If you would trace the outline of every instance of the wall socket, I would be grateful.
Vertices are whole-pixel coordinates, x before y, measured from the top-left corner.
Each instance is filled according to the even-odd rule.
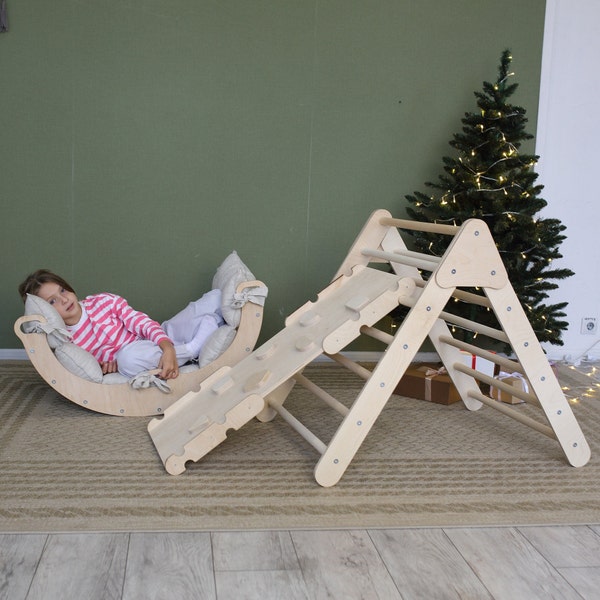
[[[598,320],[594,317],[583,317],[581,323],[581,334],[588,335],[596,335],[598,332]]]

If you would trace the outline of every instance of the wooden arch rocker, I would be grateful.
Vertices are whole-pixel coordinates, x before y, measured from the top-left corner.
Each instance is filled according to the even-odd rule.
[[[558,442],[568,462],[575,467],[586,465],[591,451],[555,376],[517,298],[486,223],[472,218],[459,227],[394,219],[385,209],[374,212],[360,233],[331,284],[320,293],[316,302],[308,302],[286,320],[285,328],[235,366],[219,369],[202,383],[198,392],[189,392],[165,411],[164,417],[152,419],[147,428],[168,473],[183,473],[187,461],[197,461],[226,439],[228,429],[237,429],[255,417],[264,422],[278,414],[321,454],[313,474],[321,486],[333,486],[339,481],[427,336],[432,342],[468,410],[476,410],[486,404]],[[367,381],[350,408],[344,405],[302,375],[303,368],[323,352]],[[341,422],[329,443],[322,442],[284,407],[286,398],[296,383],[307,388],[341,415]],[[339,353],[360,334],[371,336],[387,344],[387,350],[371,372]],[[529,392],[519,391],[463,364],[461,349],[498,364],[505,371],[521,373],[529,382]],[[408,250],[398,229],[426,231],[454,237],[442,258]],[[443,309],[452,298],[492,308],[502,329],[494,329],[450,314]],[[448,322],[511,345],[515,359],[509,359],[453,338]],[[542,419],[533,419],[481,393],[478,382],[489,383],[539,408]],[[372,326],[400,304],[411,309],[393,336]],[[460,288],[480,288],[485,295],[472,294]],[[369,263],[387,263],[392,269],[373,268]]]
[[[243,305],[235,310],[237,325],[233,339],[222,353],[214,360],[205,366],[189,365],[182,366],[179,377],[167,383],[170,390],[163,391],[155,385],[148,383],[147,387],[135,389],[123,377],[115,373],[118,383],[98,383],[84,379],[66,368],[58,359],[48,343],[46,335],[34,332],[26,333],[23,328],[30,322],[46,322],[44,315],[34,314],[19,317],[14,324],[14,331],[21,341],[32,364],[45,381],[60,394],[69,400],[92,411],[117,416],[154,416],[162,413],[173,403],[191,390],[198,390],[202,381],[221,368],[234,365],[252,352],[260,333],[263,317],[263,306],[267,291],[265,284],[258,281],[233,252],[227,260],[234,258],[234,277],[227,280],[222,287],[230,287],[236,298],[244,298]],[[149,373],[151,379],[158,370]]]

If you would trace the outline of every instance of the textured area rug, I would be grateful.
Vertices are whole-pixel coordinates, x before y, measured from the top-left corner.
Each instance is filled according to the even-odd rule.
[[[253,420],[180,476],[167,475],[146,430],[148,418],[119,418],[92,413],[64,399],[46,385],[27,362],[7,361],[0,363],[0,461],[2,470],[0,494],[0,532],[18,532],[341,528],[600,523],[600,401],[593,394],[572,406],[592,450],[592,460],[582,468],[569,467],[557,442],[487,407],[471,413],[460,403],[444,406],[393,395],[341,481],[333,488],[320,488],[312,475],[319,455],[279,417],[266,424]],[[326,442],[341,419],[310,393],[296,385],[285,406]],[[347,405],[355,398],[364,381],[338,366],[310,365],[305,374]],[[576,388],[579,383],[567,370],[558,374],[561,382]],[[517,409],[531,415],[537,410],[521,404]]]

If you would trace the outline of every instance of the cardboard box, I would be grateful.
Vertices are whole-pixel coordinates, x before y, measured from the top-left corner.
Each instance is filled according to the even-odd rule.
[[[528,391],[528,385],[526,380],[522,377],[500,373],[496,378],[505,383],[520,391]],[[503,390],[492,386],[490,390],[490,396],[495,399],[510,404],[519,404],[525,401]]]
[[[466,366],[478,371],[493,378],[496,373],[495,372],[496,363],[462,350],[460,352],[462,360]]]
[[[411,365],[406,371],[395,390],[394,393],[400,395],[419,399],[441,404],[448,405],[461,400],[460,396],[445,369],[440,365],[422,364],[424,365]]]
[[[461,358],[465,366],[469,367],[485,375],[492,377],[497,376],[500,370],[497,364],[491,361],[465,351],[460,351]],[[490,385],[484,382],[478,381],[478,385],[482,393],[490,396]]]

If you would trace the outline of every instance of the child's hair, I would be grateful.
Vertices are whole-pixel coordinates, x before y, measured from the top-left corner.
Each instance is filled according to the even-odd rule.
[[[40,269],[29,275],[19,286],[18,290],[24,302],[26,299],[28,294],[37,295],[38,292],[41,286],[46,283],[54,283],[70,292],[75,293],[71,285],[61,277],[46,269]]]

